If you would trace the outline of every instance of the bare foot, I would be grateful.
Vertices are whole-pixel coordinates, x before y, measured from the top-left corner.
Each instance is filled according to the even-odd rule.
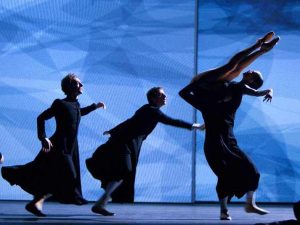
[[[280,37],[277,37],[275,38],[269,42],[267,42],[263,43],[261,47],[261,51],[266,52],[270,51],[278,42],[280,39]]]
[[[270,212],[261,208],[260,208],[254,204],[246,204],[245,209],[246,212],[249,213],[255,213],[260,215],[264,215],[270,213]]]
[[[263,37],[258,39],[257,42],[257,43],[260,47],[262,44],[271,40],[275,34],[273,31],[271,31],[264,35]]]
[[[31,203],[28,203],[25,207],[26,210],[36,216],[41,217],[45,217],[46,215],[39,209],[38,208],[33,202],[29,202]]]

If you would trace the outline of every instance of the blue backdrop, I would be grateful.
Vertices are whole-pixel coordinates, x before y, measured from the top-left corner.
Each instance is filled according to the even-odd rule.
[[[16,0],[0,2],[0,46],[0,150],[6,157],[6,165],[24,164],[34,159],[40,148],[36,130],[36,117],[44,110],[49,107],[54,99],[64,97],[60,89],[60,79],[70,72],[77,73],[83,82],[85,90],[79,100],[82,106],[101,101],[106,102],[107,110],[98,110],[82,119],[79,136],[82,180],[84,196],[90,200],[95,200],[102,192],[100,185],[86,170],[84,160],[90,156],[96,148],[106,140],[102,133],[131,116],[146,100],[145,94],[152,86],[163,86],[168,96],[167,105],[161,108],[166,114],[192,122],[193,109],[178,96],[178,91],[190,81],[194,72],[194,61],[195,6],[195,0],[100,0],[87,1],[75,0],[51,1]],[[276,5],[266,1],[241,1],[232,4],[228,1],[207,0],[199,1],[198,58],[199,72],[225,63],[232,54],[256,40],[261,35],[270,30],[277,32],[281,37],[281,42],[274,50],[259,59],[250,67],[261,71],[265,78],[264,87],[271,87],[275,90],[272,104],[262,103],[262,99],[246,97],[237,115],[237,125],[235,129],[240,145],[256,163],[262,174],[258,197],[258,201],[294,201],[300,197],[296,192],[299,187],[299,125],[300,117],[298,63],[299,56],[297,43],[299,30],[297,1],[276,1]],[[147,202],[190,202],[192,195],[192,132],[159,124],[154,132],[148,137],[143,146],[137,172],[136,189],[136,201]],[[207,166],[202,149],[204,133],[197,135],[196,201],[216,201],[215,186],[216,179]],[[12,187],[0,178],[0,199],[29,199],[32,198],[18,187]],[[48,120],[46,133],[50,136],[55,128],[54,120]],[[201,123],[201,115],[197,118]],[[265,13],[266,7],[269,13]]]
[[[40,148],[36,130],[36,117],[51,104],[54,99],[64,97],[60,89],[60,80],[69,72],[78,73],[84,85],[85,91],[80,100],[82,107],[101,100],[107,104],[107,111],[99,110],[83,118],[81,122],[79,137],[82,183],[84,195],[88,200],[95,200],[102,192],[100,185],[86,170],[84,162],[98,146],[108,140],[101,134],[106,130],[111,128],[131,116],[142,105],[147,102],[145,94],[152,86],[163,86],[168,97],[168,103],[162,109],[165,113],[192,122],[192,109],[180,99],[177,93],[193,72],[194,1],[175,0],[171,2],[150,0],[146,1],[138,0],[99,0],[92,1],[72,0],[54,1],[50,0],[38,1],[18,1],[0,1],[1,52],[0,59],[0,148],[6,158],[6,165],[24,164],[34,159]],[[144,143],[137,173],[136,190],[136,201],[189,202],[191,194],[191,145],[192,131],[159,125]],[[32,198],[18,187],[10,187],[8,183],[0,179],[0,199],[26,199]],[[50,136],[54,129],[54,121],[50,119],[47,123],[47,134]]]
[[[281,37],[280,43],[270,52],[262,56],[247,68],[261,71],[265,80],[263,88],[274,88],[274,98],[271,104],[262,102],[262,98],[244,97],[243,102],[236,116],[235,132],[240,146],[252,159],[257,166],[261,173],[260,185],[257,194],[258,201],[273,202],[291,202],[299,200],[300,174],[300,115],[300,96],[299,85],[300,81],[299,70],[299,31],[300,23],[298,18],[300,14],[299,1],[268,1],[248,0],[236,1],[232,5],[232,1],[211,0],[207,1],[199,1],[199,17],[198,42],[199,46],[198,57],[198,68],[200,72],[226,63],[233,54],[255,42],[261,36],[267,32],[273,30]],[[208,167],[202,151],[204,136],[198,135],[197,143],[199,147],[197,151],[197,173],[196,177],[197,185],[197,200],[218,200],[215,191],[216,178]]]

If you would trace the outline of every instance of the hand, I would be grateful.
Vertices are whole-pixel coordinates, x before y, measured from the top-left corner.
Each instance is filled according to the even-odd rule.
[[[195,123],[192,125],[192,128],[197,129],[203,131],[205,130],[205,124],[199,125],[201,124]]]
[[[42,151],[47,153],[48,152],[50,151],[53,146],[51,142],[48,138],[46,138],[42,140]]]
[[[0,160],[0,164],[4,163],[4,157],[0,152],[0,158],[1,156]]]
[[[106,105],[102,102],[98,102],[100,103],[96,103],[96,107],[99,108],[101,108],[106,109]]]
[[[104,130],[103,135],[110,135],[109,131],[105,131]]]
[[[267,102],[271,102],[273,97],[273,91],[271,88],[269,91],[264,97],[263,101],[265,102],[266,101]]]

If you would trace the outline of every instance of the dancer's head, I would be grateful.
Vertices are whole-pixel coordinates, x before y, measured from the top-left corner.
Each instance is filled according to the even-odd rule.
[[[259,89],[263,84],[263,77],[261,73],[259,71],[249,70],[243,74],[243,78],[242,81],[249,86],[254,89]]]
[[[61,81],[61,86],[62,90],[67,96],[71,96],[76,97],[81,94],[82,94],[83,90],[83,85],[78,77],[78,76],[73,73],[68,73]]]
[[[158,107],[160,107],[166,104],[166,100],[167,98],[165,93],[162,87],[154,87],[147,91],[147,97],[149,104]]]

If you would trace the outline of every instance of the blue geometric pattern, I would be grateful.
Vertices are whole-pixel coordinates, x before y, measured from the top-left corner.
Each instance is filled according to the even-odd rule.
[[[263,88],[274,88],[274,98],[271,104],[263,103],[262,98],[244,97],[243,102],[236,116],[235,132],[239,145],[252,159],[261,173],[260,183],[257,193],[257,200],[265,202],[294,202],[300,198],[298,190],[300,185],[300,166],[299,162],[300,156],[300,100],[299,84],[300,80],[298,64],[299,58],[299,19],[299,1],[238,1],[233,4],[228,1],[211,0],[207,1],[199,1],[199,25],[198,34],[199,40],[198,63],[199,72],[224,64],[236,52],[248,46],[268,31],[273,30],[281,37],[280,43],[270,52],[256,60],[248,69],[253,69],[261,71],[265,81]],[[203,152],[203,135],[199,135],[197,140],[199,148],[197,154],[197,201],[211,201],[217,200],[215,189],[216,179],[207,165]]]
[[[89,200],[96,200],[102,192],[100,185],[87,171],[84,162],[98,146],[107,140],[102,133],[128,118],[141,106],[147,102],[145,94],[152,86],[163,86],[168,96],[168,104],[161,109],[170,116],[191,121],[192,109],[177,95],[178,91],[193,75],[194,0],[183,1],[175,0],[168,2],[161,0],[106,0],[96,1],[67,0],[57,1],[47,0],[39,1],[25,0],[0,1],[1,19],[0,47],[1,51],[0,62],[0,149],[6,157],[6,165],[23,164],[33,160],[40,148],[36,130],[36,118],[44,110],[50,106],[54,99],[64,97],[60,89],[60,80],[69,72],[78,73],[84,85],[84,93],[79,99],[82,107],[101,100],[107,104],[107,110],[99,110],[82,118],[79,135],[82,183],[84,195]],[[144,143],[137,172],[136,189],[136,201],[171,202],[189,202],[191,197],[191,144],[192,132],[159,124],[155,130]],[[18,187],[12,187],[1,178],[0,183],[0,199],[29,199],[32,198]],[[50,136],[54,129],[54,119],[47,122],[47,134]]]
[[[193,76],[194,64],[195,0],[100,0],[63,0],[59,1],[45,0],[40,1],[28,0],[0,1],[0,50],[0,150],[5,156],[7,165],[23,164],[33,160],[40,148],[36,130],[36,118],[44,110],[50,106],[54,99],[64,97],[60,89],[60,81],[68,72],[78,73],[84,85],[84,93],[79,99],[82,107],[101,100],[107,104],[107,110],[98,110],[82,118],[78,139],[80,148],[82,185],[85,198],[91,200],[97,199],[102,192],[100,185],[86,170],[84,162],[98,146],[108,140],[101,133],[128,118],[146,101],[145,93],[153,86],[163,86],[168,96],[167,105],[162,108],[165,113],[173,117],[192,121],[193,109],[178,96],[178,91],[189,82]],[[281,36],[281,41],[275,49],[260,58],[249,67],[261,71],[265,79],[264,87],[274,88],[274,101],[270,104],[263,103],[260,98],[245,97],[237,114],[235,132],[240,146],[253,160],[261,172],[260,185],[257,194],[258,201],[273,202],[293,202],[299,199],[300,147],[300,111],[299,70],[297,66],[299,57],[299,8],[296,0],[276,1],[243,0],[239,1],[206,0],[199,1],[198,52],[198,68],[200,72],[225,63],[231,55],[255,41],[258,37],[268,31],[273,30]],[[192,132],[159,124],[143,144],[137,172],[136,187],[136,202],[190,202],[192,198]],[[207,164],[203,152],[204,133],[197,133],[196,201],[217,201],[215,190],[216,179]],[[12,187],[4,180],[0,179],[0,199],[29,199],[32,198],[18,187]],[[48,120],[47,125],[47,135],[51,135],[55,128],[54,120]],[[201,123],[201,117],[198,113],[197,118]]]

